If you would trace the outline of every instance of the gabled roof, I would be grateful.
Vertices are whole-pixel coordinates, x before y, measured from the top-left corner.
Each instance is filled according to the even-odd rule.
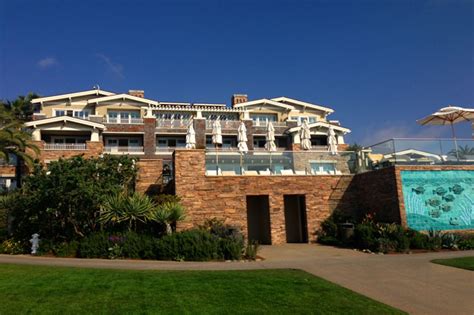
[[[92,104],[93,103],[97,104],[101,102],[111,101],[116,100],[128,100],[137,102],[149,105],[157,105],[160,103],[159,102],[149,99],[134,96],[127,94],[117,94],[113,95],[104,97],[96,98],[88,100],[88,103]]]
[[[313,123],[307,125],[310,129],[317,128],[321,127],[329,129],[329,127],[332,127],[333,129],[344,133],[344,134],[352,132],[351,131],[351,130],[347,128],[342,127],[337,125],[330,124],[325,122],[317,122]],[[301,126],[297,126],[289,129],[288,132],[292,133],[294,132],[298,132],[301,128]]]
[[[272,98],[273,101],[279,102],[292,104],[310,108],[322,111],[328,113],[333,113],[334,111],[333,109],[326,107],[310,103],[305,102],[290,98],[286,97],[279,97],[275,98]]]
[[[246,108],[250,106],[266,105],[266,104],[274,106],[283,108],[289,110],[293,110],[294,106],[289,105],[285,104],[272,100],[264,98],[265,99],[260,99],[252,101],[245,102],[234,105],[234,108]]]
[[[67,116],[58,116],[54,117],[37,120],[31,121],[24,124],[27,127],[31,127],[36,128],[37,126],[46,125],[59,122],[67,122],[88,126],[94,128],[101,129],[105,129],[105,125],[95,122],[78,118]]]
[[[34,99],[30,102],[35,103],[40,103],[58,100],[75,98],[78,97],[93,95],[102,96],[107,96],[114,95],[114,93],[102,90],[96,89],[92,89],[94,90],[90,90],[79,92],[64,94],[57,95],[53,96],[43,97]]]

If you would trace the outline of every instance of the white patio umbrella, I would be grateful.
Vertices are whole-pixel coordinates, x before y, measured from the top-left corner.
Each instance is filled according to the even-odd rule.
[[[219,171],[218,152],[218,145],[222,144],[222,134],[221,125],[219,121],[219,119],[216,119],[213,124],[212,135],[212,142],[215,146],[216,150],[216,175],[219,175]]]
[[[331,153],[332,155],[336,155],[338,152],[336,135],[334,130],[332,126],[330,126],[328,130],[328,140],[327,138],[328,145],[328,149]]]
[[[267,123],[266,138],[265,148],[266,150],[272,152],[277,150],[275,143],[275,130],[271,121]]]
[[[238,128],[238,149],[241,154],[248,152],[248,148],[247,143],[248,140],[247,135],[247,130],[245,126],[244,122],[241,122]]]
[[[454,124],[461,122],[469,121],[470,122],[474,121],[474,109],[455,106],[450,106],[442,108],[436,112],[428,116],[416,121],[422,125],[450,125],[451,127],[452,135],[458,160],[459,160],[458,151],[458,147],[456,138],[455,133]]]
[[[196,136],[195,131],[193,125],[193,120],[191,119],[188,126],[186,137],[186,149],[195,149],[196,145]]]
[[[310,150],[311,148],[311,136],[309,127],[306,119],[305,118],[301,126],[300,132],[300,136],[301,148],[304,150]]]

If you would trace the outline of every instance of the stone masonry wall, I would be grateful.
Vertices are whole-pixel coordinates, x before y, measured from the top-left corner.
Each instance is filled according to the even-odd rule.
[[[246,196],[253,195],[269,195],[269,200],[272,244],[281,244],[286,242],[284,211],[284,195],[291,195],[300,194],[306,196],[308,235],[311,242],[315,240],[314,232],[320,227],[321,222],[329,216],[336,208],[347,211],[352,209],[354,192],[348,191],[353,175],[329,176],[205,176],[205,158],[203,150],[176,150],[174,154],[175,172],[175,184],[176,194],[182,198],[182,203],[186,210],[186,220],[178,225],[179,229],[190,228],[203,223],[208,219],[215,217],[226,221],[226,223],[239,225],[244,233],[247,234],[247,215]]]
[[[163,159],[142,159],[137,162],[139,168],[137,181],[136,184],[136,191],[138,192],[150,194],[155,194],[161,191],[162,187],[162,171]]]

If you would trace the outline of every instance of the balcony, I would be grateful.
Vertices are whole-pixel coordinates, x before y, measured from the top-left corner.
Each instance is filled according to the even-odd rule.
[[[240,122],[241,121],[235,120],[220,120],[221,129],[232,130],[236,130],[239,128]],[[209,130],[213,128],[213,123],[214,125],[215,120],[206,120],[206,129],[208,129]]]
[[[144,150],[143,146],[105,146],[104,149],[106,153],[115,154],[144,154]]]
[[[44,150],[86,150],[86,145],[85,143],[77,144],[56,144],[46,143],[44,146]]]
[[[394,165],[474,165],[474,140],[470,139],[457,139],[455,142],[454,139],[427,139],[405,138],[388,139],[383,142],[370,146],[367,155],[372,167],[376,169]]]
[[[191,120],[189,119],[178,119],[174,120],[170,119],[157,119],[156,122],[156,126],[157,128],[170,129],[187,129],[189,124]]]
[[[253,123],[254,126],[259,127],[267,127],[268,122],[264,120],[254,120]],[[287,126],[286,122],[278,122],[272,121],[272,125],[275,127],[285,127]]]
[[[105,123],[116,124],[143,124],[143,120],[142,118],[122,117],[105,117],[104,120]]]
[[[207,150],[205,159],[206,167],[206,175],[211,176],[223,175],[224,176],[241,175],[248,176],[252,175],[273,176],[295,176],[304,175],[309,176],[328,175],[344,175],[353,174],[361,171],[358,167],[357,155],[355,152],[345,151],[339,152],[336,156],[326,151],[281,151],[271,152],[262,150],[250,151],[242,155],[238,151],[214,150]]]

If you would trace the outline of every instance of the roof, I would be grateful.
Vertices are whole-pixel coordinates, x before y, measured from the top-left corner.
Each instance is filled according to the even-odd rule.
[[[272,100],[264,98],[265,99],[260,99],[252,101],[245,102],[234,105],[234,108],[245,108],[250,106],[265,105],[271,105],[289,110],[291,110],[295,109],[294,106],[289,105],[285,104]]]
[[[329,129],[329,127],[331,127],[335,130],[343,132],[344,134],[349,133],[352,131],[350,129],[328,123],[322,122],[316,122],[314,123],[308,124],[308,127],[311,129],[321,127]],[[299,131],[301,129],[301,125],[296,127],[291,128],[287,131],[290,132],[290,133]]]
[[[93,95],[102,96],[108,96],[116,94],[114,93],[97,89],[92,89],[94,90],[89,90],[85,91],[58,95],[45,97],[37,98],[32,100],[31,103],[40,103],[58,100],[75,98],[78,97]]]
[[[153,100],[140,97],[133,96],[128,94],[123,93],[121,94],[116,94],[114,95],[97,98],[92,99],[88,100],[88,103],[94,103],[99,104],[97,103],[121,99],[122,100],[128,100],[146,104],[149,105],[157,105],[160,103],[158,102]]]
[[[441,160],[441,156],[437,154],[434,154],[429,152],[413,149],[408,149],[404,150],[384,155],[384,158],[390,158],[394,156],[394,155],[398,156],[399,155],[417,155],[421,156],[430,157],[434,158],[438,160]]]
[[[74,117],[66,116],[57,116],[55,117],[48,118],[37,120],[31,121],[24,124],[27,127],[32,127],[36,128],[37,126],[46,125],[58,122],[69,122],[87,126],[94,128],[103,129],[101,130],[105,129],[105,125],[95,122]]]
[[[315,104],[309,103],[286,97],[278,97],[276,98],[272,98],[273,101],[287,103],[297,105],[314,109],[322,111],[328,113],[333,113],[334,111],[333,109]]]

